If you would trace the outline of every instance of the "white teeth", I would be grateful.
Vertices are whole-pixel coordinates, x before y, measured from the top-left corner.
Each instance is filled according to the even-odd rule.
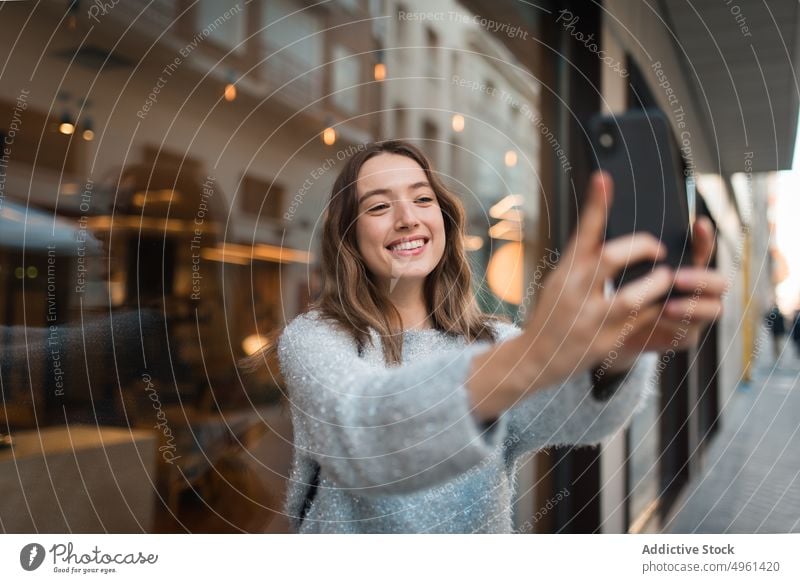
[[[399,244],[391,247],[390,249],[393,251],[402,250],[409,250],[417,248],[423,246],[425,242],[421,238],[413,241]]]

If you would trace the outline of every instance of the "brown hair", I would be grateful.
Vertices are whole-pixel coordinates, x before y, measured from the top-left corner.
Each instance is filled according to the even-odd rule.
[[[414,145],[399,139],[367,144],[349,158],[335,181],[324,219],[321,244],[321,271],[322,289],[319,297],[310,304],[308,310],[317,309],[322,317],[333,322],[353,337],[361,350],[370,339],[369,328],[375,329],[382,340],[384,360],[388,364],[400,364],[402,352],[402,335],[394,332],[401,323],[400,315],[386,295],[377,285],[358,250],[355,226],[358,214],[356,185],[359,173],[366,160],[385,153],[407,156],[420,165],[437,197],[443,215],[446,239],[443,258],[425,280],[424,289],[428,312],[436,329],[464,337],[469,342],[480,340],[496,341],[492,328],[488,324],[499,321],[509,322],[507,318],[482,313],[472,290],[472,274],[465,248],[465,210],[457,196],[448,191],[433,169],[427,157]],[[263,350],[246,359],[254,367],[258,360],[274,357],[281,330],[275,330]]]

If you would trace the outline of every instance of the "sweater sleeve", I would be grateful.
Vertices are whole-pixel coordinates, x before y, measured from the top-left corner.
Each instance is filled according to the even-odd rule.
[[[542,389],[522,399],[501,416],[502,430],[505,434],[506,459],[511,467],[521,454],[556,445],[595,445],[628,424],[633,415],[644,405],[649,395],[655,392],[655,367],[658,355],[654,353],[643,353],[637,359],[633,367],[610,387],[611,396],[604,400],[597,399],[592,393],[591,373],[587,372],[578,374],[556,385]],[[514,325],[502,323],[498,326],[499,334],[498,341],[504,341],[522,333],[521,329]]]
[[[465,384],[473,357],[492,345],[483,341],[439,352],[427,359],[396,367],[374,365],[359,357],[354,338],[313,311],[296,317],[286,328],[278,341],[278,355],[290,402],[295,433],[295,447],[304,455],[311,457],[338,486],[356,490],[362,496],[408,493],[436,485],[466,471],[494,454],[502,454],[503,450],[496,441],[502,437],[495,429],[483,431],[470,412],[470,402]]]

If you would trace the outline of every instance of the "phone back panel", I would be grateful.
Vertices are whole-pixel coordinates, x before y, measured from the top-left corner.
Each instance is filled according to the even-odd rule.
[[[591,156],[595,167],[606,171],[612,176],[614,183],[614,198],[609,214],[606,232],[606,239],[641,231],[650,232],[668,248],[668,256],[664,262],[676,268],[691,261],[690,234],[690,217],[681,154],[673,137],[667,120],[661,112],[652,110],[626,112],[617,116],[596,116],[590,121]],[[653,264],[631,266],[618,278],[619,283],[638,277],[652,269]]]

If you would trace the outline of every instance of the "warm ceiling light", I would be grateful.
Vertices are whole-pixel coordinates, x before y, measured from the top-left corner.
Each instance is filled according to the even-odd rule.
[[[74,133],[75,129],[75,125],[72,120],[70,114],[65,110],[62,115],[60,121],[58,128],[59,132],[65,135],[70,135]]]
[[[62,195],[70,196],[77,195],[80,191],[80,186],[78,183],[70,182],[66,182],[62,184],[60,191]]]
[[[465,124],[465,118],[460,114],[454,114],[452,117],[452,129],[456,132],[460,132],[464,130]]]
[[[489,235],[494,239],[498,239],[514,241],[518,241],[522,240],[522,232],[520,222],[504,220],[488,228]]]
[[[511,194],[506,196],[490,208],[489,215],[494,218],[503,218],[506,212],[510,210],[514,207],[517,207],[522,205],[524,201],[522,195],[516,194]]]
[[[85,116],[82,125],[83,129],[82,136],[85,141],[92,141],[95,136],[93,129],[93,122],[91,117]],[[83,98],[79,103],[81,104],[81,108],[88,108],[90,104],[90,100]],[[61,120],[64,121],[70,121],[68,120]]]
[[[235,84],[229,82],[224,89],[224,97],[226,101],[231,102],[235,100],[237,96],[237,90]]]
[[[201,252],[201,257],[208,260],[213,261],[233,264],[238,265],[249,265],[251,261],[248,257],[244,257],[239,255],[233,255],[228,253],[224,253],[218,248],[204,248]]]
[[[324,144],[328,146],[332,146],[336,141],[337,136],[335,131],[333,127],[327,127],[322,133],[322,139]]]
[[[504,162],[507,167],[514,167],[517,163],[517,153],[513,150],[508,150],[505,154]]]
[[[170,189],[157,189],[159,190],[139,191],[134,194],[131,200],[134,206],[141,207],[145,205],[145,203],[151,204],[160,203],[170,203],[175,204],[180,202],[180,192]]]
[[[224,256],[226,262],[237,259],[249,261],[254,260],[282,263],[300,263],[309,264],[313,261],[313,257],[310,253],[300,250],[290,248],[264,244],[247,245],[232,243],[223,243],[215,248],[208,248],[204,250],[204,257],[211,259],[216,259]]]
[[[385,80],[387,71],[385,63],[376,63],[374,66],[374,79],[377,81],[381,81]]]

